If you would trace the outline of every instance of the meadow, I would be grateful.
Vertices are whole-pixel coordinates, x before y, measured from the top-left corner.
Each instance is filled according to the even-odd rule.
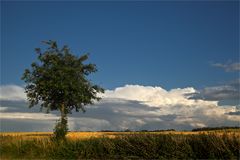
[[[193,132],[178,132],[174,131],[156,132],[69,132],[65,141],[57,141],[52,138],[52,132],[22,132],[0,133],[0,140],[1,144],[0,147],[1,159],[239,159],[240,147],[240,129],[234,130],[209,131]]]

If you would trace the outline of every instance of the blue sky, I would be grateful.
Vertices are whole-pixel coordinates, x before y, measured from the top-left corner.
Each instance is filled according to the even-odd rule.
[[[50,39],[58,41],[62,45],[67,43],[74,53],[78,55],[88,52],[90,53],[90,61],[97,64],[99,72],[91,79],[109,89],[127,84],[160,85],[168,89],[179,87],[193,86],[199,88],[220,83],[224,83],[239,76],[234,72],[226,73],[218,68],[211,66],[212,63],[225,63],[228,61],[239,62],[239,2],[235,1],[229,2],[221,2],[1,2],[1,35],[1,84],[15,84],[22,85],[23,83],[20,78],[25,68],[29,67],[30,63],[37,58],[33,48],[42,47],[41,41]]]
[[[240,117],[240,90],[239,27],[239,1],[182,1],[120,2],[109,1],[73,2],[61,1],[57,2],[1,1],[1,62],[0,109],[1,131],[51,131],[59,115],[56,111],[47,115],[40,113],[38,107],[29,110],[24,92],[24,82],[20,80],[23,73],[37,57],[34,48],[45,47],[40,41],[47,40],[55,40],[61,45],[67,44],[75,55],[80,55],[86,53],[90,53],[89,61],[96,64],[98,68],[98,72],[90,77],[93,82],[103,86],[106,90],[102,100],[92,107],[88,106],[85,114],[80,113],[71,115],[69,119],[70,130],[119,130],[130,129],[134,130],[149,129],[167,129],[171,128],[182,130],[199,127],[234,126],[239,125]]]

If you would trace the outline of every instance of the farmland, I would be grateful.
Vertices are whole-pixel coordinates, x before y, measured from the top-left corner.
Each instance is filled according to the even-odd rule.
[[[66,141],[59,142],[52,139],[52,132],[22,132],[0,133],[1,146],[0,144],[1,159],[35,159],[37,158],[46,159],[121,159],[125,158],[130,159],[137,159],[141,158],[146,159],[174,159],[179,158],[184,159],[205,159],[209,158],[216,159],[239,159],[240,143],[240,133],[239,128],[235,130],[231,130],[191,132],[177,132],[173,131],[157,132],[69,132]]]

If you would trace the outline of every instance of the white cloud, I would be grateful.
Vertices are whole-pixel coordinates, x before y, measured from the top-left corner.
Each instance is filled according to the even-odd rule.
[[[28,120],[26,119],[31,120],[57,120],[58,118],[58,117],[52,114],[36,113],[32,113],[16,112],[11,112],[9,113],[0,113],[1,117],[1,119],[23,119]]]
[[[235,114],[228,114],[230,113],[234,113],[238,111],[236,106],[219,106],[218,101],[214,101],[190,99],[187,95],[190,95],[199,92],[192,87],[180,89],[182,88],[173,89],[168,91],[160,87],[133,85],[125,85],[127,86],[117,88],[113,90],[107,90],[103,96],[103,99],[92,106],[87,106],[87,113],[73,113],[69,119],[69,125],[71,129],[76,130],[120,130],[129,129],[133,130],[150,129],[168,129],[172,128],[177,129],[191,129],[196,127],[215,126],[222,126],[229,125],[234,126],[239,124],[240,116]],[[13,109],[8,111],[9,105],[4,104],[6,108],[0,112],[4,112],[0,118],[5,120],[25,120],[29,121],[34,120],[50,121],[55,122],[58,118],[55,111],[53,114],[35,113],[26,113],[26,108],[23,113],[20,110],[16,111]],[[51,129],[54,123],[48,124]],[[9,97],[14,97],[8,92]]]
[[[222,68],[227,72],[229,72],[240,71],[240,63],[239,62],[231,63],[227,62],[229,63],[224,64],[220,63],[217,63],[211,64],[216,67]]]
[[[104,97],[107,98],[122,99],[142,102],[142,103],[150,106],[151,107],[169,106],[180,105],[191,105],[195,103],[197,103],[193,100],[190,100],[185,96],[184,95],[196,93],[197,91],[193,88],[192,87],[181,89],[180,88],[174,89],[167,91],[160,87],[143,86],[135,85],[125,85],[127,86],[117,88],[114,90],[107,90],[105,93]],[[216,104],[216,102],[207,102],[212,104]],[[204,103],[203,100],[202,103]]]
[[[3,85],[1,86],[0,87],[0,100],[6,100],[17,101],[21,100],[25,101],[26,99],[26,94],[24,92],[24,88],[21,87],[16,85]]]

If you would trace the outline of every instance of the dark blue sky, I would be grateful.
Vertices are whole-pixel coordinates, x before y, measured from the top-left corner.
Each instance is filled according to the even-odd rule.
[[[128,84],[154,85],[161,86],[167,89],[191,86],[198,88],[224,83],[238,78],[238,72],[226,72],[219,68],[211,66],[215,63],[239,62],[239,1],[199,2],[1,2],[1,84],[12,84],[23,85],[24,83],[20,79],[24,69],[29,67],[32,61],[36,60],[36,55],[33,48],[40,47],[44,47],[41,43],[42,40],[57,40],[60,45],[67,44],[72,50],[72,52],[78,55],[88,52],[90,53],[90,61],[97,64],[99,71],[92,77],[93,81],[109,89]]]

